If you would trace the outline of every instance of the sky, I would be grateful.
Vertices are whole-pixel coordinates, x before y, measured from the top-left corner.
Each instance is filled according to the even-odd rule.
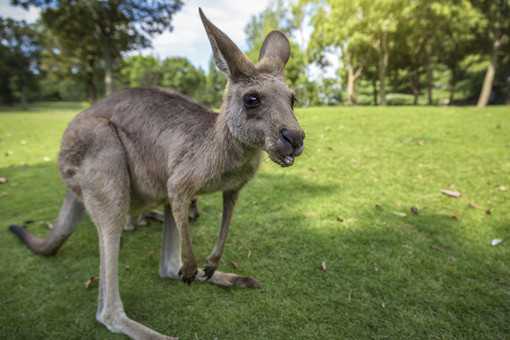
[[[162,58],[170,56],[180,56],[187,57],[194,65],[206,70],[211,54],[210,45],[198,14],[198,7],[202,7],[207,17],[221,29],[230,36],[233,41],[243,50],[246,46],[244,29],[251,16],[259,13],[268,6],[271,0],[260,0],[247,2],[240,0],[188,0],[174,17],[173,22],[174,31],[166,32],[153,38],[153,48],[148,50],[136,51],[134,53],[152,54]],[[0,0],[0,15],[30,22],[37,20],[39,13],[37,9],[32,8],[28,11],[10,5],[10,0]]]

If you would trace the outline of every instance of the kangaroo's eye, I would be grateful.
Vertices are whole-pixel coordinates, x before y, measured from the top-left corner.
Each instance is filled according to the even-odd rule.
[[[246,109],[252,109],[258,107],[260,104],[260,99],[259,95],[254,93],[252,93],[244,95],[243,99],[244,105]]]

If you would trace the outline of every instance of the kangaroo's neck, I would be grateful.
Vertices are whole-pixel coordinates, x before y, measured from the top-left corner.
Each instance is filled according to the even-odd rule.
[[[227,119],[228,112],[222,110],[219,114],[215,124],[213,138],[215,147],[217,148],[217,152],[222,155],[224,168],[231,168],[248,162],[259,154],[261,153],[259,149],[248,145],[238,140],[232,133],[228,126]]]

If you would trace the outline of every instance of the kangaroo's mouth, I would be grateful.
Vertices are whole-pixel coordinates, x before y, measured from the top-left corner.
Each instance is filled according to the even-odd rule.
[[[296,157],[302,154],[304,148],[304,144],[299,147],[300,148],[295,149],[291,147],[286,143],[281,145],[284,147],[277,148],[274,150],[268,152],[270,159],[277,164],[283,167],[288,167],[293,165]]]

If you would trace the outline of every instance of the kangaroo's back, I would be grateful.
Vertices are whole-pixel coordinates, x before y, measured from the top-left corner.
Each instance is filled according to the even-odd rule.
[[[168,158],[178,159],[195,148],[209,131],[213,128],[218,115],[183,95],[173,91],[156,88],[151,89],[139,88],[124,90],[100,101],[88,109],[78,114],[70,123],[63,135],[59,157],[59,166],[62,177],[71,188],[76,187],[73,182],[75,173],[88,153],[93,152],[92,146],[97,144],[97,130],[106,123],[120,140],[124,148],[134,191],[140,193],[140,200],[151,200],[164,194],[165,182],[168,176]]]

